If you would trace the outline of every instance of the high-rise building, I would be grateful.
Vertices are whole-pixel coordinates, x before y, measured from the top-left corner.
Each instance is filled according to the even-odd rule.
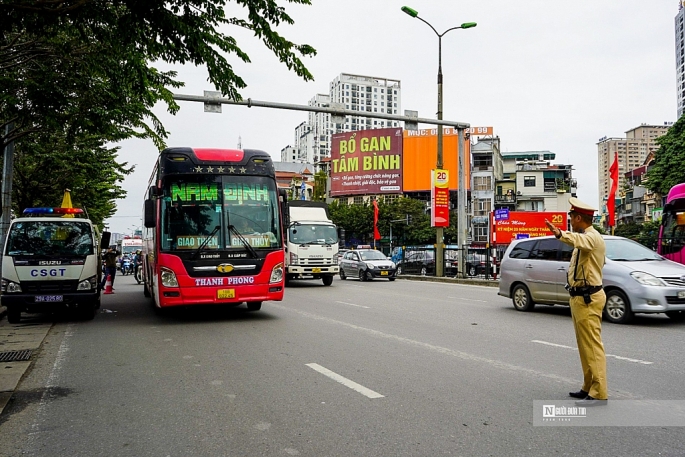
[[[609,169],[614,159],[615,154],[618,154],[619,171],[618,196],[625,183],[624,173],[642,166],[649,153],[655,152],[659,147],[655,140],[666,133],[673,123],[667,122],[662,125],[653,125],[643,124],[626,132],[626,138],[613,138],[603,137],[597,142],[598,150],[599,206],[602,213],[606,213],[606,204],[612,184],[610,178]]]
[[[683,113],[685,102],[685,1],[679,0],[679,11],[675,18],[675,38],[676,60],[677,90],[677,115],[679,119]]]
[[[348,110],[372,113],[398,115],[401,111],[401,85],[399,80],[342,73],[329,84],[329,94],[317,94],[308,102],[308,106],[329,107],[331,103],[338,103]],[[332,124],[330,114],[309,112],[308,121],[296,126],[294,150],[286,148],[282,149],[282,161],[319,164],[325,159],[330,157],[331,145],[331,135],[335,133],[380,128],[399,127],[401,122],[353,116],[346,116],[343,123]]]

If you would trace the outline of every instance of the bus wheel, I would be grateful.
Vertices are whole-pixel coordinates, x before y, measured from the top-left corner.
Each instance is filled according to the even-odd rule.
[[[258,311],[261,309],[262,303],[261,301],[257,302],[247,302],[247,307],[249,311]]]
[[[328,276],[323,276],[322,279],[324,286],[330,286],[333,282],[333,276],[331,275],[326,275]]]
[[[7,316],[8,322],[12,324],[16,324],[20,323],[21,319],[21,309],[15,306],[8,306],[7,309]]]
[[[145,297],[151,297],[151,295],[146,283],[143,283],[144,287],[143,288],[143,293]]]

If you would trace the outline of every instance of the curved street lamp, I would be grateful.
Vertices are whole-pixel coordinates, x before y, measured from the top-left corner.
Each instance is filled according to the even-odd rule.
[[[441,60],[441,41],[443,36],[451,30],[472,28],[477,26],[477,22],[466,22],[446,30],[441,34],[428,22],[419,16],[417,11],[404,5],[401,10],[405,13],[413,18],[417,18],[429,26],[437,36],[439,44],[438,51],[439,55],[437,80],[438,84],[438,103],[437,120],[443,120],[443,80]],[[444,271],[443,236],[443,227],[436,227],[436,276],[441,277]],[[436,169],[443,169],[443,128],[438,125],[437,134],[437,158]],[[460,220],[459,223],[462,224],[465,222]],[[459,204],[464,204],[460,200]],[[465,240],[459,240],[460,243]],[[461,234],[461,229],[458,234]]]

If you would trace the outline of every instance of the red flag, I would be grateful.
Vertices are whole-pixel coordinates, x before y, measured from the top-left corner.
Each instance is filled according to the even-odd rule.
[[[378,204],[376,200],[373,200],[374,214],[374,240],[380,240],[381,238],[380,231],[379,233],[378,226],[378,221],[379,211]]]
[[[618,173],[619,169],[618,160],[618,155],[619,154],[615,153],[615,157],[613,162],[609,169],[610,175],[612,182],[610,191],[607,203],[608,219],[608,227],[615,227],[615,197],[617,189],[619,177]]]

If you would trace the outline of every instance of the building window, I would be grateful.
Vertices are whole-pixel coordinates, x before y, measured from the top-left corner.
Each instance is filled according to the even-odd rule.
[[[349,202],[347,197],[342,197],[338,199],[338,204],[342,206],[342,205],[347,206]]]
[[[364,203],[364,197],[362,196],[355,196],[354,199],[353,204],[356,205],[363,205]]]
[[[490,176],[474,176],[474,191],[487,191],[492,190],[492,180]]]
[[[536,183],[536,177],[534,176],[524,176],[524,187],[535,187]]]

